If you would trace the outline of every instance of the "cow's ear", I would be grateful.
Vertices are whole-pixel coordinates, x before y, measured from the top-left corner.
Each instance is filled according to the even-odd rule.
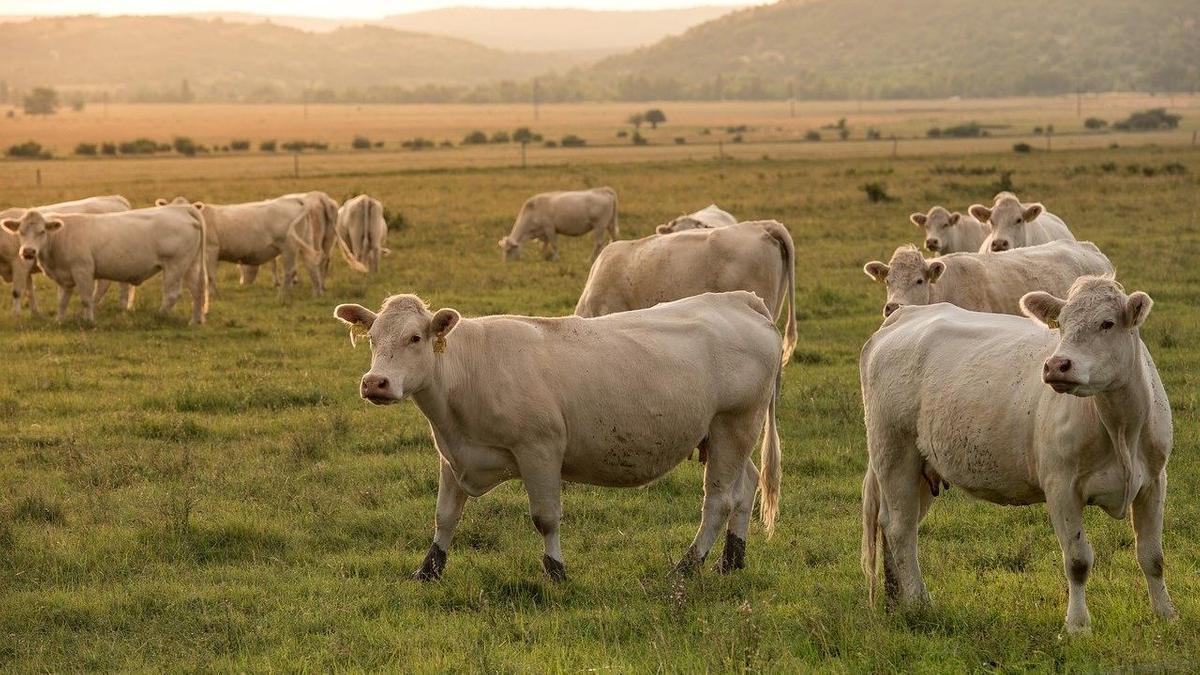
[[[167,200],[163,198],[159,198],[155,200],[155,204],[157,207],[161,207],[169,204],[168,200]]]
[[[985,223],[989,221],[992,213],[991,209],[980,204],[975,204],[968,209],[968,213],[982,223]]]
[[[435,312],[430,324],[430,330],[432,334],[438,337],[443,338],[449,334],[457,325],[461,317],[458,311],[450,308],[443,308]]]
[[[16,234],[19,230],[19,226],[20,222],[14,219],[4,219],[0,225],[5,231],[10,232]]]
[[[946,267],[944,261],[934,260],[927,265],[927,276],[931,284],[932,283],[936,283],[945,271]]]
[[[44,229],[48,232],[52,232],[57,230],[61,228],[64,224],[63,220],[57,219],[51,220],[46,220],[44,224]]]
[[[1039,203],[1034,203],[1025,208],[1022,215],[1025,222],[1032,222],[1043,213],[1044,207]]]
[[[958,212],[954,212],[949,216],[948,224],[952,226],[957,224],[960,220],[962,214]]]
[[[1056,326],[1057,320],[1065,301],[1043,291],[1034,291],[1023,296],[1020,301],[1021,311],[1027,316],[1049,326]]]
[[[909,218],[911,222],[915,225],[919,227],[924,227],[926,224],[928,219],[926,214],[918,213],[912,213]]]
[[[202,202],[197,201],[192,203],[192,206],[197,209],[203,211],[206,207],[204,203]]]
[[[1143,292],[1138,291],[1130,295],[1126,301],[1124,315],[1126,326],[1131,329],[1140,327],[1149,315],[1153,302],[1149,295]]]
[[[507,237],[502,237],[498,242],[498,246],[501,248],[505,248],[507,243],[508,239]]]
[[[350,327],[350,339],[353,347],[357,345],[357,339],[365,334],[371,327],[377,315],[373,312],[357,304],[342,304],[335,308],[334,315],[337,319]]]
[[[888,265],[879,261],[872,261],[863,266],[863,272],[877,282],[881,282],[885,280],[890,269]]]
[[[661,224],[656,227],[655,234],[667,234],[671,232],[671,224]]]

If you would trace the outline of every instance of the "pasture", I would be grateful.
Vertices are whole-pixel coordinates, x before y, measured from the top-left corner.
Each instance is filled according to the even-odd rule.
[[[177,669],[375,669],[504,671],[844,671],[1191,670],[1200,651],[1200,419],[1196,344],[1200,334],[1200,151],[1184,146],[1078,150],[1015,155],[1009,139],[996,148],[953,146],[917,156],[762,158],[762,151],[719,162],[709,150],[691,157],[612,158],[520,168],[398,168],[344,154],[335,166],[313,166],[295,180],[286,157],[265,165],[253,158],[49,161],[41,188],[27,178],[32,163],[0,162],[4,203],[43,203],[90,194],[121,193],[140,206],[166,196],[234,203],[310,188],[342,199],[363,190],[404,214],[379,277],[356,276],[337,259],[326,297],[313,299],[303,280],[290,303],[280,304],[267,276],[240,288],[233,266],[221,265],[222,296],[213,299],[208,326],[188,328],[185,314],[156,318],[158,281],[147,283],[131,316],[117,312],[111,294],[91,329],[75,321],[0,317],[3,443],[0,447],[0,667],[6,670]],[[357,383],[370,361],[367,347],[353,348],[330,312],[339,301],[376,307],[388,293],[411,292],[469,315],[509,312],[548,315],[570,313],[587,276],[588,242],[561,239],[562,261],[502,264],[497,246],[524,198],[537,191],[603,185],[617,188],[622,237],[645,236],[659,223],[713,201],[742,218],[775,218],[788,225],[796,241],[800,344],[785,376],[780,415],[784,462],[782,511],[773,540],[752,525],[746,571],[674,581],[666,573],[696,530],[701,496],[700,466],[690,461],[643,490],[567,487],[562,530],[569,582],[552,585],[540,571],[541,539],[530,526],[523,488],[513,482],[468,505],[440,583],[410,581],[431,538],[438,465],[426,425],[411,402],[381,410],[357,399]],[[923,235],[906,217],[936,202],[960,210],[1002,187],[1043,202],[1112,259],[1127,290],[1146,290],[1157,301],[1144,333],[1172,400],[1176,435],[1165,521],[1166,579],[1182,618],[1168,625],[1152,618],[1129,524],[1089,509],[1086,524],[1097,555],[1088,590],[1094,632],[1069,639],[1060,634],[1066,595],[1060,553],[1043,506],[1007,509],[970,500],[954,489],[938,498],[922,527],[921,561],[934,603],[927,611],[893,614],[869,609],[859,564],[860,488],[866,454],[857,374],[858,349],[879,323],[884,291],[862,274],[861,265]],[[892,199],[870,203],[861,187],[881,183]],[[51,283],[38,276],[39,301],[53,307]]]

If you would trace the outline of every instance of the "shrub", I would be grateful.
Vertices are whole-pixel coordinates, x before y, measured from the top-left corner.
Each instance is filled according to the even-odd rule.
[[[631,138],[632,144],[636,146],[644,146],[649,144],[649,141],[638,132],[635,132]]]
[[[677,145],[683,145],[687,142],[685,137],[675,137],[673,142]]]
[[[505,144],[510,142],[510,137],[507,131],[497,131],[493,133],[490,139],[490,143],[501,144]]]
[[[586,140],[574,134],[568,134],[562,138],[560,142],[563,147],[582,147],[586,145]]]
[[[927,137],[932,138],[940,138],[942,134],[942,129],[935,127],[927,130]]]
[[[1087,130],[1098,130],[1108,126],[1108,121],[1094,117],[1090,117],[1085,120],[1084,125]]]
[[[477,130],[466,135],[462,142],[464,145],[485,144],[488,142],[488,138],[485,132]]]
[[[195,156],[195,155],[199,149],[192,139],[188,137],[175,137],[172,144],[175,151],[186,156]]]
[[[879,140],[883,137],[879,130],[872,128],[868,128],[866,135],[867,139],[872,140]]]
[[[1040,126],[1036,126],[1032,129],[1032,133],[1035,135],[1042,135],[1043,133],[1043,128]]]
[[[373,147],[379,149],[379,148],[383,148],[385,144],[384,141],[376,141],[372,143]]]
[[[880,182],[873,182],[862,185],[861,187],[870,202],[877,203],[892,201],[894,198],[887,193],[886,189],[886,185]]]
[[[401,146],[408,149],[414,150],[421,150],[435,147],[435,142],[421,137],[418,137],[413,139],[402,142]]]
[[[260,142],[259,146],[259,150],[263,152],[277,152],[277,142],[274,140],[265,140]]]
[[[1031,153],[1033,149],[1031,145],[1027,143],[1021,142],[1013,145],[1013,151],[1019,153]]]
[[[543,145],[547,148],[554,148],[558,147],[558,143],[556,141],[552,140],[546,140]]]
[[[280,147],[284,150],[290,152],[301,152],[308,149],[323,151],[328,149],[328,143],[315,141],[294,140],[283,143]]]
[[[1147,110],[1133,113],[1125,120],[1119,121],[1113,124],[1114,128],[1122,130],[1147,131],[1152,130],[1177,128],[1182,116],[1167,113],[1165,108],[1154,108]]]
[[[454,146],[453,142],[447,139],[448,140],[444,140],[440,143],[440,147],[447,148],[451,148]]]
[[[820,132],[816,130],[808,130],[805,134],[804,139],[805,141],[814,142],[819,142],[822,138]]]
[[[51,157],[51,153],[36,142],[31,140],[23,143],[10,146],[7,151],[7,155],[11,157],[22,158],[47,159]]]
[[[84,156],[95,156],[98,152],[98,146],[94,143],[85,143],[81,142],[74,148],[74,154]]]
[[[838,129],[839,139],[846,142],[850,134],[850,128],[843,126]]]
[[[250,140],[241,139],[236,139],[230,142],[229,148],[234,151],[246,151],[250,149],[251,145]]]
[[[358,135],[353,138],[351,145],[353,149],[360,150],[370,149],[372,146],[371,142],[368,138]]]
[[[129,141],[120,142],[118,146],[119,152],[126,155],[135,154],[153,154],[159,151],[159,144],[153,140],[142,138]]]
[[[385,206],[383,210],[383,217],[387,226],[387,231],[396,231],[405,229],[408,224],[402,212],[398,211],[393,211],[389,208]]]
[[[627,131],[625,130],[619,130],[616,134],[617,139],[618,138],[627,138],[629,135]]]
[[[529,127],[518,127],[512,134],[511,138],[513,142],[521,143],[523,144],[540,140],[540,135],[534,134]]]
[[[733,143],[742,143],[744,139],[743,138],[742,134],[737,134],[731,139]]]
[[[101,144],[101,153],[105,155],[114,156],[118,153],[118,147],[116,143],[109,142],[105,142]]]

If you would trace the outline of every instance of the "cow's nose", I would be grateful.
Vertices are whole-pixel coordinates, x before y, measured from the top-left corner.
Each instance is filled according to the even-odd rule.
[[[889,317],[893,313],[900,307],[899,303],[894,302],[890,302],[884,305],[883,313],[884,317]]]
[[[20,252],[21,257],[28,260],[33,260],[36,256],[36,250],[28,248],[22,248]]]
[[[361,395],[364,397],[374,396],[386,392],[389,385],[389,381],[386,377],[378,375],[367,374],[362,378],[361,385]]]
[[[1009,242],[1006,240],[993,240],[991,244],[991,250],[994,252],[998,252],[1005,251],[1009,249]]]
[[[930,238],[925,240],[925,248],[930,251],[936,251],[939,247],[939,241],[936,239]]]
[[[1072,367],[1072,362],[1069,358],[1055,357],[1050,357],[1044,364],[1043,372],[1046,377],[1056,373],[1061,374],[1068,373]]]

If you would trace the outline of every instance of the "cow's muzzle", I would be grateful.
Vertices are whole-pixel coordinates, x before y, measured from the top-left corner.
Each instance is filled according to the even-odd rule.
[[[940,246],[940,242],[936,239],[930,238],[925,241],[924,245],[927,250],[934,253],[938,252]]]
[[[386,405],[398,402],[401,398],[396,395],[391,387],[391,383],[388,378],[379,375],[367,374],[362,379],[360,385],[360,397],[376,405]]]
[[[892,302],[888,302],[883,309],[883,315],[885,319],[889,317],[902,306],[900,303]]]
[[[1009,250],[1010,246],[1010,242],[1006,240],[992,240],[990,247],[993,252],[1001,252]]]
[[[1044,363],[1042,376],[1044,383],[1048,385],[1057,393],[1071,393],[1083,385],[1075,379],[1074,365],[1069,358],[1055,356],[1047,359]]]
[[[28,260],[32,260],[36,259],[37,254],[37,250],[32,248],[26,247],[22,247],[20,250],[20,256],[24,259]]]

